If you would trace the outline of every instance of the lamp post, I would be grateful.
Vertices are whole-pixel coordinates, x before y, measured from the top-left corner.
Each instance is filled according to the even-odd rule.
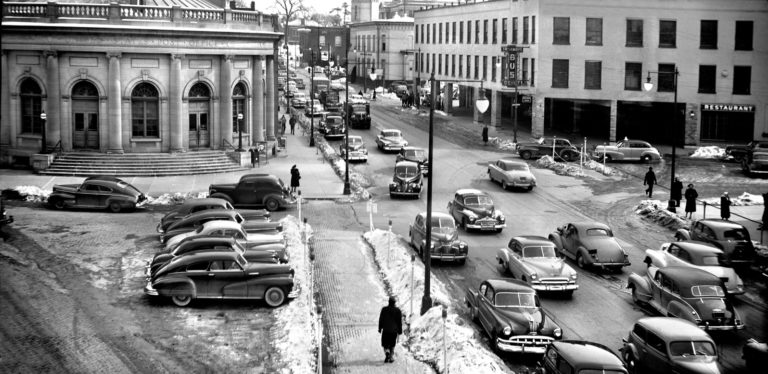
[[[310,47],[311,59],[311,87],[310,92],[311,112],[310,125],[311,123],[310,130],[310,138],[309,147],[315,147],[314,132],[314,73],[314,50]]]
[[[243,152],[244,150],[242,146],[242,125],[243,115],[242,113],[238,113],[237,117],[238,123],[238,147],[237,152]]]
[[[345,180],[343,190],[343,195],[351,195],[351,189],[349,179],[349,138],[350,110],[348,110],[349,83],[348,74],[348,65],[349,37],[349,26],[346,27],[347,32],[345,53],[345,101],[343,110],[346,112],[344,125],[345,127]]]
[[[426,228],[424,258],[423,260],[425,265],[424,293],[422,298],[421,315],[425,314],[432,306],[432,301],[430,293],[431,253],[432,244],[431,240],[432,228],[432,183],[435,179],[434,175],[433,134],[434,110],[436,103],[436,91],[439,86],[435,79],[433,70],[430,76],[431,90],[429,118],[428,165],[427,194],[427,207]],[[489,106],[489,102],[485,96],[483,88],[483,83],[481,80],[481,95],[477,100],[475,104],[478,111],[484,114]],[[465,83],[470,81],[461,81]]]
[[[421,55],[420,48],[418,48],[418,52],[416,56],[415,63],[417,74],[416,83],[414,91],[415,98],[416,104],[417,109],[420,109],[420,101],[421,103],[420,90],[421,85],[420,80],[420,72],[421,68],[420,63],[420,59]]]
[[[46,124],[47,115],[43,110],[40,115],[40,118],[42,122],[42,129],[41,127],[42,132],[41,135],[42,135],[41,140],[41,151],[42,155],[47,153]]]
[[[658,71],[656,72],[648,71],[646,82],[643,84],[643,88],[646,92],[652,90],[654,86],[651,81],[650,74],[653,73],[659,76],[663,74],[673,74],[674,102],[673,106],[672,127],[672,154],[670,188],[670,192],[672,191],[675,178],[676,148],[676,140],[677,118],[678,114],[677,109],[677,92],[679,72],[676,65],[674,71]],[[671,212],[676,212],[676,202],[669,198],[667,210]]]

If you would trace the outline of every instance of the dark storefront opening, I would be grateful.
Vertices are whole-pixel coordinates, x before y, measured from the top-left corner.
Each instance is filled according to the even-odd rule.
[[[588,137],[608,138],[610,133],[610,101],[554,99],[545,98],[545,129],[550,129],[560,132],[570,134],[577,134]]]
[[[702,110],[701,115],[701,126],[700,141],[746,142],[753,140],[754,132],[754,112],[740,112],[708,111]]]
[[[674,103],[664,102],[643,102],[617,101],[617,117],[616,140],[626,138],[644,140],[653,143],[672,144],[673,139],[677,139],[678,144],[683,142],[685,127],[683,113],[686,107],[685,103],[677,103],[678,113],[677,119],[673,120],[673,113]]]

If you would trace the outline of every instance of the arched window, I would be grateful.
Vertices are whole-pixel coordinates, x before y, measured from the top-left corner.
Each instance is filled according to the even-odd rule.
[[[87,81],[80,81],[73,87],[72,92],[72,99],[89,99],[98,98],[98,92],[95,86],[91,83]]]
[[[197,83],[190,89],[189,98],[192,99],[199,99],[197,98],[209,99],[210,97],[210,92],[207,85],[206,85],[202,83]]]
[[[21,84],[20,90],[21,108],[21,133],[30,134],[42,134],[42,121],[40,118],[42,102],[42,90],[35,80],[27,77]]]
[[[233,110],[232,114],[233,120],[233,132],[236,133],[240,132],[238,125],[241,124],[243,127],[242,131],[248,134],[248,128],[246,114],[246,89],[244,84],[241,82],[234,87],[232,95],[233,104],[232,108]],[[239,113],[243,113],[243,120],[239,122],[237,118]]]
[[[135,137],[159,137],[159,95],[157,90],[152,84],[146,83],[141,83],[134,88],[131,95],[132,109],[132,135]]]

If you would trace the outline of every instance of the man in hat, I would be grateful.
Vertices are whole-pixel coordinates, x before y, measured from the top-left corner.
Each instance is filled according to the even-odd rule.
[[[400,310],[395,304],[395,297],[389,297],[388,306],[382,307],[380,314],[378,330],[381,334],[381,343],[385,353],[385,362],[394,362],[394,350],[398,335],[402,334],[402,314]]]
[[[656,176],[654,172],[652,167],[649,167],[649,169],[644,178],[644,185],[647,185],[648,187],[645,191],[645,192],[650,199],[652,196],[653,190],[653,186],[657,183]]]

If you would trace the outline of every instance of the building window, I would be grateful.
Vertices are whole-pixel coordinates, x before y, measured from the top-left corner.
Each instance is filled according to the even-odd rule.
[[[739,50],[750,51],[753,49],[753,21],[736,21],[735,40],[735,50]]]
[[[471,37],[472,33],[471,31],[472,21],[467,21],[467,37],[466,42],[467,44],[471,44]]]
[[[451,76],[453,77],[457,76],[455,74],[456,63],[455,65],[456,55],[451,55]]]
[[[525,85],[528,79],[528,58],[523,58],[521,68],[522,66],[522,75],[520,81],[522,81]]]
[[[429,73],[433,70],[430,70],[430,54],[428,53],[426,53],[426,73]]]
[[[439,27],[438,36],[438,43],[441,44],[443,43],[443,24],[441,23],[437,26]]]
[[[659,37],[659,48],[676,48],[676,21],[672,20],[660,20]]]
[[[483,44],[488,44],[488,39],[489,29],[488,20],[484,20],[483,23]]]
[[[441,53],[439,56],[438,54],[438,74],[442,74],[442,57],[443,57]]]
[[[479,20],[475,20],[475,26],[474,24],[475,30],[475,44],[480,44],[480,22]]]
[[[740,95],[750,95],[751,75],[751,66],[734,66],[733,94]]]
[[[248,127],[249,128],[247,119],[246,114],[246,92],[245,85],[241,82],[234,87],[232,95],[233,107],[233,124],[232,128],[234,133],[239,133],[240,129],[238,128],[238,124],[243,125],[242,132],[245,133],[249,133]],[[237,114],[242,112],[243,116],[243,120],[239,121],[237,119]]]
[[[448,75],[449,67],[449,55],[447,54],[445,54],[444,57],[445,68],[444,69],[445,75]]]
[[[463,22],[459,22],[459,43],[464,43],[464,24]]]
[[[639,91],[641,86],[642,63],[628,62],[625,65],[625,85],[624,90]]]
[[[487,56],[483,56],[482,61],[482,80],[487,80],[487,73],[488,61]]]
[[[603,26],[602,18],[586,18],[586,45],[598,46],[602,46],[602,39],[603,31],[602,24]]]
[[[673,92],[675,88],[675,64],[658,64],[658,92]]]
[[[450,32],[450,24],[451,23],[447,22],[445,24],[445,43],[448,44],[450,43],[450,38],[449,40]]]
[[[492,57],[491,66],[491,70],[492,74],[491,75],[491,81],[494,82],[496,81],[496,73],[497,69],[496,67],[497,61],[497,57],[495,56]]]
[[[501,42],[502,44],[506,44],[508,39],[507,35],[508,31],[507,22],[507,18],[503,18],[501,22],[501,29],[502,27],[501,34]]]
[[[536,16],[531,16],[531,44],[535,44],[536,42]]]
[[[601,89],[601,73],[602,65],[601,61],[585,61],[585,89],[592,89],[597,90]]]
[[[554,17],[553,22],[553,44],[558,45],[566,45],[570,44],[569,38],[570,36],[570,19],[567,17]]]
[[[522,43],[525,44],[529,44],[528,40],[529,26],[529,17],[523,17],[523,30]]]
[[[426,30],[426,44],[429,44],[430,42],[430,29],[429,25],[427,25]]]
[[[530,81],[530,85],[531,87],[535,86],[535,58],[531,58],[530,73],[531,78]]]
[[[699,87],[698,92],[701,93],[712,94],[716,93],[716,65],[699,65]]]
[[[21,84],[19,93],[21,104],[21,133],[26,134],[42,134],[43,128],[43,123],[40,117],[42,110],[42,90],[36,81],[30,78],[25,78]]]
[[[433,23],[432,26],[432,37],[431,42],[432,44],[436,44],[437,37],[436,28],[436,24]]]
[[[479,79],[479,56],[474,56],[474,79]]]
[[[425,73],[427,72],[424,68],[424,55],[425,54],[421,53],[419,55],[419,69],[420,71]]]
[[[470,66],[471,61],[471,57],[472,56],[468,55],[466,57],[466,73],[465,77],[468,78],[471,76],[470,72],[471,67]]]
[[[423,44],[425,43],[424,32],[424,24],[420,25],[420,43]]]
[[[463,55],[458,55],[458,76],[461,77],[463,76]]]
[[[432,54],[432,70],[430,71],[434,72],[436,68],[436,59],[435,54]]]
[[[552,70],[552,88],[568,88],[569,72],[569,59],[553,59]]]
[[[455,44],[456,42],[456,22],[453,22],[451,26],[451,33],[452,43]]]
[[[141,83],[134,88],[131,95],[132,121],[132,137],[151,137],[155,138],[159,136],[159,97],[157,89],[151,84],[147,83]]]
[[[517,44],[518,42],[518,18],[513,16],[512,21],[512,33],[511,40],[512,44]]]
[[[702,20],[700,28],[700,39],[701,37],[700,46],[701,49],[717,49],[718,27],[718,20]]]
[[[496,44],[498,43],[497,34],[498,19],[493,19],[492,24],[492,44]]]
[[[627,19],[626,24],[626,47],[643,47],[643,21],[638,19]]]

